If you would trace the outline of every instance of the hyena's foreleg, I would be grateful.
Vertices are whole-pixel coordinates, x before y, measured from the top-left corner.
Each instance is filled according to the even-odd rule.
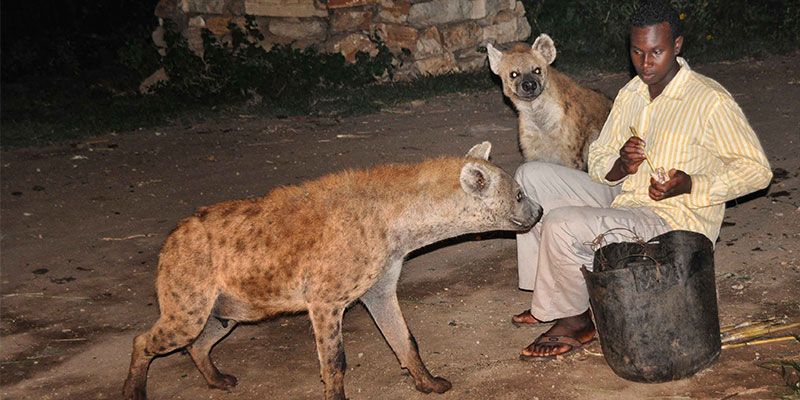
[[[409,330],[401,312],[396,294],[396,285],[400,269],[397,265],[361,297],[361,301],[365,305],[397,357],[402,367],[407,369],[414,380],[416,389],[425,393],[435,392],[444,393],[452,387],[451,383],[444,378],[432,376],[420,357],[418,347],[415,339]]]
[[[236,386],[237,380],[235,376],[221,373],[214,364],[210,356],[213,346],[225,336],[236,326],[237,322],[232,320],[221,320],[213,316],[209,317],[203,330],[197,338],[187,349],[193,361],[204,377],[211,388],[226,390]]]

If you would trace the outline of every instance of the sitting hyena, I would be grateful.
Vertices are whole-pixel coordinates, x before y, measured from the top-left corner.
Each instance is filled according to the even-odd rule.
[[[612,101],[600,93],[580,86],[570,78],[549,66],[557,56],[553,40],[546,34],[541,34],[531,46],[523,43],[516,43],[511,50],[501,52],[488,43],[487,48],[491,70],[502,78],[504,93],[513,103],[519,114],[519,144],[526,161],[538,160],[586,170],[589,145],[597,138],[610,111]]]
[[[422,246],[457,235],[492,230],[529,230],[541,217],[541,207],[527,199],[511,176],[487,161],[491,144],[485,142],[472,148],[466,158],[445,157],[410,165],[388,165],[368,170],[341,172],[296,186],[278,188],[262,198],[226,202],[201,209],[181,222],[167,238],[160,254],[156,284],[161,316],[150,330],[134,338],[130,369],[123,391],[126,398],[145,399],[148,366],[154,357],[185,347],[210,386],[224,389],[236,385],[236,378],[219,372],[209,357],[210,348],[239,322],[260,320],[284,312],[308,310],[316,340],[326,399],[345,399],[344,388],[345,357],[341,329],[344,309],[359,298],[368,309],[403,367],[408,369],[419,391],[443,393],[452,386],[446,379],[432,376],[423,364],[415,341],[404,322],[395,291],[404,256]]]

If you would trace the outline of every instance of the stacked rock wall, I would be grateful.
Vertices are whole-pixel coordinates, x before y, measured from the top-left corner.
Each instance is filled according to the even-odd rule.
[[[156,45],[163,46],[164,20],[172,20],[188,41],[191,48],[198,54],[202,53],[201,30],[207,29],[223,40],[229,33],[227,26],[231,22],[244,27],[246,16],[252,16],[264,37],[261,44],[266,50],[277,44],[289,44],[302,48],[313,46],[324,52],[341,52],[349,61],[353,61],[358,50],[375,54],[376,48],[370,37],[376,33],[391,51],[401,56],[404,61],[396,75],[400,79],[421,75],[436,75],[453,72],[470,71],[484,68],[485,55],[476,50],[487,43],[497,44],[527,39],[531,32],[521,1],[512,0],[215,0],[160,0],[155,12],[162,24],[152,33]]]

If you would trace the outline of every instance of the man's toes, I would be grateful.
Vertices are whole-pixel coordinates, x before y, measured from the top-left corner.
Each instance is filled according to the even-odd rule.
[[[542,349],[534,344],[532,344],[522,349],[521,354],[522,356],[529,357],[534,357],[543,355],[541,353]]]
[[[565,353],[569,351],[569,346],[527,346],[521,352],[522,357],[548,357]]]
[[[524,347],[520,353],[521,356],[528,357],[533,356],[533,350],[530,345],[526,347]]]
[[[556,346],[547,348],[546,352],[548,356],[550,356],[564,353],[569,350],[567,346],[559,346],[555,347]]]

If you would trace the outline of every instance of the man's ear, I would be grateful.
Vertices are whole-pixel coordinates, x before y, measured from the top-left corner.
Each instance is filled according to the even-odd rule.
[[[502,52],[494,47],[491,43],[486,45],[488,56],[490,67],[493,73],[497,75],[500,75],[499,67],[503,56]]]
[[[553,41],[551,37],[545,33],[541,33],[534,42],[532,46],[532,50],[536,52],[540,53],[549,66],[555,60],[556,56],[556,49]]]
[[[684,38],[683,36],[679,36],[675,39],[674,43],[675,49],[675,54],[678,55],[680,54],[684,40]]]

